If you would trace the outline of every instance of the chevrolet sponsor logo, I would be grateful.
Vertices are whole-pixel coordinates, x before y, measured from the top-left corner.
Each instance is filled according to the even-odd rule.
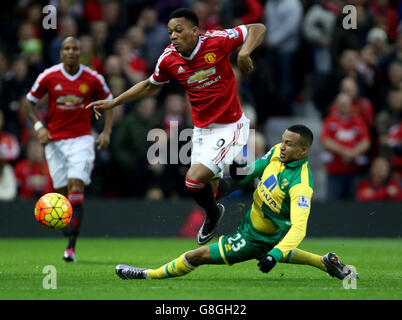
[[[73,95],[68,95],[64,96],[60,96],[57,100],[56,99],[57,103],[63,103],[67,105],[75,104],[79,104],[82,103],[83,99],[82,97],[78,97]]]
[[[197,82],[200,83],[205,81],[208,80],[209,76],[210,76],[216,73],[216,68],[214,67],[204,70],[202,70],[195,72],[192,76],[188,78],[187,83],[190,84]]]

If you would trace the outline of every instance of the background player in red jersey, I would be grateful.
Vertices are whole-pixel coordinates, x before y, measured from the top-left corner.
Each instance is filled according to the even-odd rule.
[[[61,63],[47,69],[39,75],[27,96],[27,113],[34,126],[38,139],[45,148],[45,154],[49,167],[50,173],[55,191],[68,197],[73,207],[73,217],[68,227],[63,230],[64,234],[69,237],[68,245],[63,257],[65,261],[75,261],[75,247],[83,215],[84,187],[90,183],[90,177],[95,157],[94,140],[91,131],[91,111],[84,108],[93,99],[112,99],[112,95],[103,77],[95,71],[79,63],[80,53],[80,42],[73,37],[68,37],[63,41],[60,53]],[[97,137],[98,149],[108,148],[112,124],[112,109],[105,114],[105,123],[103,132]],[[48,115],[47,128],[39,121],[33,105],[47,93],[48,95]]]
[[[172,12],[168,24],[168,32],[171,42],[158,59],[154,72],[150,78],[138,83],[119,96],[109,101],[102,100],[91,103],[86,108],[93,108],[96,117],[99,118],[102,110],[107,110],[135,99],[139,99],[154,93],[165,83],[175,78],[184,88],[192,108],[192,116],[194,127],[192,142],[193,146],[191,158],[191,166],[186,175],[186,186],[193,198],[206,211],[206,219],[198,234],[197,240],[198,244],[205,244],[214,236],[219,222],[224,212],[224,207],[216,202],[215,197],[218,190],[219,180],[222,176],[224,168],[229,165],[247,142],[249,127],[249,121],[243,114],[237,95],[236,80],[230,63],[229,56],[237,47],[241,47],[237,57],[238,68],[243,72],[249,72],[253,70],[253,63],[250,56],[254,50],[263,40],[266,29],[263,24],[242,25],[231,29],[221,30],[209,30],[204,34],[199,34],[198,27],[198,18],[192,10],[180,8]],[[222,181],[220,188],[225,187]]]

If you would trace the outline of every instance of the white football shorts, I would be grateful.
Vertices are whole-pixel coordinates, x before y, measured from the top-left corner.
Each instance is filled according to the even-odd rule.
[[[89,185],[91,181],[90,177],[93,169],[95,157],[95,146],[94,138],[91,134],[69,139],[65,139],[51,142],[45,146],[45,154],[54,188],[57,189],[67,186],[68,182],[68,179],[79,179],[83,181],[85,185]]]
[[[242,116],[237,122],[229,124],[212,124],[204,128],[194,127],[193,133],[192,144],[191,165],[198,162],[206,166],[215,174],[214,178],[222,178],[225,167],[233,163],[233,161],[247,143],[249,132],[250,122],[244,114]]]

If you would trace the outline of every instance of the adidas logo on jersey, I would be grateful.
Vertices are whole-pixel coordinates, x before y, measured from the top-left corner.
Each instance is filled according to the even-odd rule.
[[[62,86],[59,84],[57,84],[54,88],[54,90],[59,91],[63,90],[62,89]]]
[[[186,71],[185,70],[182,66],[179,66],[177,73],[181,73]]]

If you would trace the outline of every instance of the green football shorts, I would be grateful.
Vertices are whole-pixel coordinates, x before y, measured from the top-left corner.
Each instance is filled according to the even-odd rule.
[[[245,216],[244,216],[236,233],[229,235],[221,236],[217,242],[210,245],[210,253],[213,260],[216,264],[226,264],[230,265],[252,259],[257,259],[271,250],[282,239],[289,229],[289,227],[285,228],[281,228],[276,233],[270,234],[264,234],[254,228],[251,222],[250,217],[251,207]]]

